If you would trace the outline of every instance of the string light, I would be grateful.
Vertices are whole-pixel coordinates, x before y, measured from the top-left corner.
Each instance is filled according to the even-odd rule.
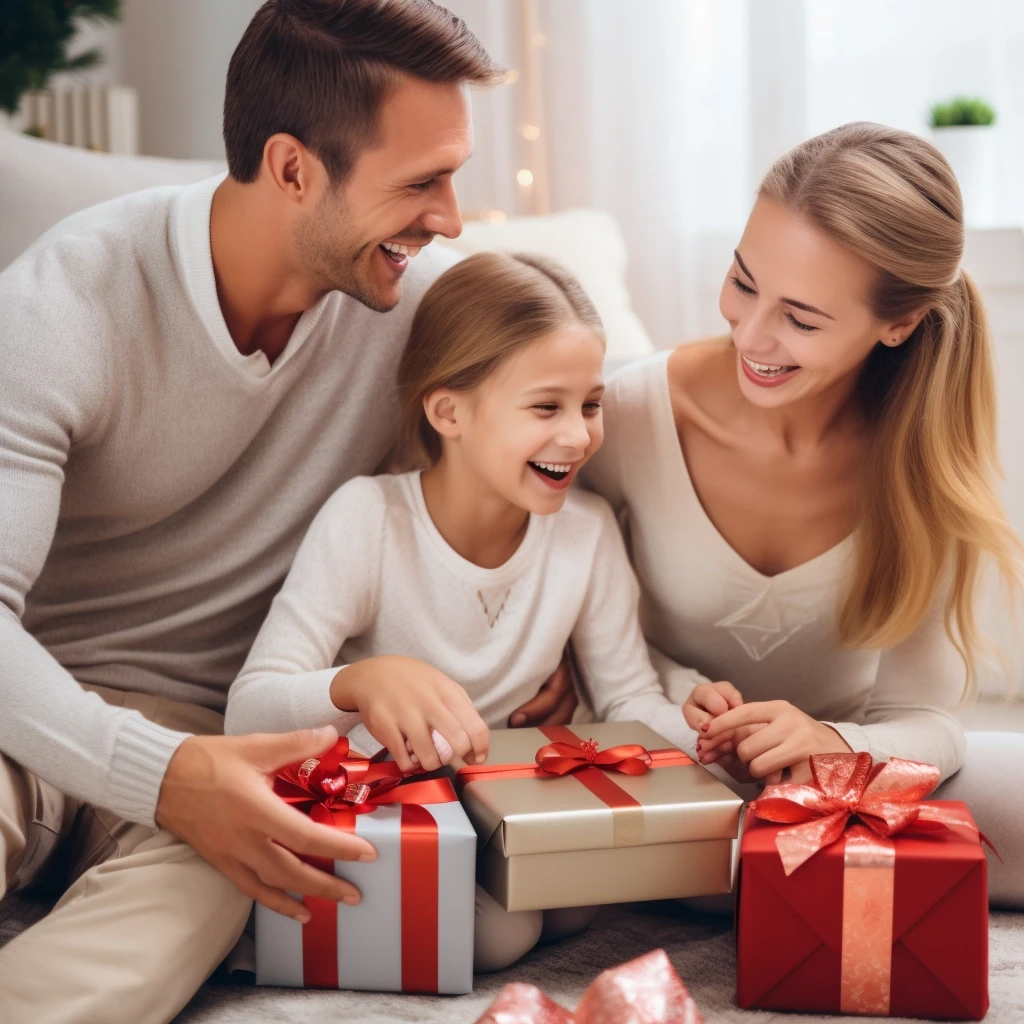
[[[525,187],[529,187],[533,184],[534,178],[533,172],[526,168],[518,170],[516,177],[519,184]]]
[[[540,138],[540,130],[538,126],[530,124],[526,124],[521,127],[521,133],[524,139],[532,142]]]

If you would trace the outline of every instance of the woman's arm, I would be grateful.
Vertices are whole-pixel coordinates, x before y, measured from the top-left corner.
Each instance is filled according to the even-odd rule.
[[[753,776],[774,783],[785,768],[791,768],[798,782],[807,777],[807,757],[814,754],[848,750],[869,752],[877,762],[896,757],[925,762],[937,766],[943,780],[956,772],[963,764],[965,745],[964,731],[954,712],[962,694],[966,676],[964,663],[946,632],[941,610],[934,610],[904,642],[881,654],[876,680],[865,705],[862,722],[819,722],[785,700],[750,703],[718,716],[705,727],[697,754],[703,764],[715,761],[732,729],[749,731],[736,747],[736,754]]]

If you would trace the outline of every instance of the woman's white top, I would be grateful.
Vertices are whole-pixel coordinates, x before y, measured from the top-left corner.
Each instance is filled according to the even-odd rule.
[[[226,732],[284,731],[336,723],[366,753],[379,749],[354,714],[340,714],[330,699],[330,685],[339,665],[379,655],[402,655],[428,662],[464,687],[489,727],[505,727],[510,714],[535,694],[558,666],[570,637],[593,711],[599,719],[643,721],[674,744],[690,736],[679,707],[669,701],[650,662],[637,615],[639,593],[613,513],[604,499],[586,491],[571,490],[559,513],[530,517],[524,538],[512,557],[497,569],[481,568],[458,555],[437,530],[424,503],[419,472],[402,475],[354,478],[337,490],[315,517],[227,700]]]
[[[628,365],[611,378],[603,403],[606,441],[585,471],[586,484],[608,499],[619,516],[641,588],[641,623],[669,697],[681,704],[697,681],[730,680],[748,701],[785,700],[834,727],[854,751],[869,751],[877,761],[896,756],[935,764],[946,778],[962,766],[965,742],[962,727],[953,713],[965,686],[965,665],[945,632],[942,602],[906,641],[885,652],[841,649],[837,628],[837,613],[843,580],[853,552],[852,537],[810,561],[774,576],[765,576],[744,561],[716,529],[697,498],[680,446],[668,388],[666,351]]]

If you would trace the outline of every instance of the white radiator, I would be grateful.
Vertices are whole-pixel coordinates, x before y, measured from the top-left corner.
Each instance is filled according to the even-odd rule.
[[[19,113],[22,128],[49,140],[97,151],[124,154],[138,153],[138,94],[134,88],[117,85],[93,85],[61,88],[27,93],[23,96]]]

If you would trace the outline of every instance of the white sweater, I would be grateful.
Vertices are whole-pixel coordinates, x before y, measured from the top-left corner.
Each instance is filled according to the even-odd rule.
[[[339,714],[328,694],[336,665],[385,654],[410,656],[431,664],[464,687],[488,726],[504,727],[510,714],[537,691],[558,665],[570,637],[594,711],[600,719],[643,721],[672,742],[688,733],[679,707],[669,702],[650,663],[637,618],[638,589],[613,514],[605,501],[587,492],[570,491],[562,510],[549,516],[531,516],[524,539],[512,557],[497,569],[481,568],[458,555],[441,536],[425,508],[419,473],[356,479],[340,488],[316,517],[229,696],[225,727],[227,732],[278,731],[336,723],[343,731],[351,729],[359,717]],[[360,748],[372,752],[380,747],[360,725],[352,737]]]
[[[748,565],[720,535],[699,502],[681,452],[668,389],[665,351],[626,367],[611,379],[603,403],[607,441],[584,471],[587,484],[607,498],[620,515],[642,591],[641,620],[655,661],[670,696],[681,703],[695,684],[705,678],[733,681],[747,701],[786,700],[835,728],[854,751],[869,751],[877,761],[896,756],[936,764],[945,778],[962,767],[965,741],[962,727],[953,714],[965,681],[965,667],[943,628],[942,602],[907,640],[886,652],[840,649],[836,618],[842,580],[853,548],[850,538],[813,560],[769,578]]]
[[[209,243],[209,214],[218,178],[192,186],[149,190],[103,204],[61,222],[0,275],[0,750],[66,793],[150,825],[166,765],[183,736],[81,690],[78,681],[220,708],[316,509],[348,478],[373,471],[391,444],[397,408],[390,382],[416,306],[427,286],[459,256],[431,245],[410,264],[399,307],[382,315],[339,293],[330,293],[302,316],[283,354],[271,366],[261,352],[242,357],[232,342],[218,304]]]

